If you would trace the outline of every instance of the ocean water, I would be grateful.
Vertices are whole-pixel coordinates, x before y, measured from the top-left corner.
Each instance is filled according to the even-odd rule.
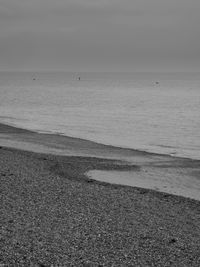
[[[200,159],[200,73],[75,73],[53,72],[0,72],[0,122],[41,132],[54,133],[81,138],[120,147],[125,147],[159,153]]]

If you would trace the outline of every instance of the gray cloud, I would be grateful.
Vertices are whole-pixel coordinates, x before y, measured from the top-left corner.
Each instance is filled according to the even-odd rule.
[[[133,0],[127,0],[121,1],[113,0],[0,0],[0,68],[28,68],[32,69],[43,68],[52,69],[61,68],[69,70],[119,70],[158,69],[200,69],[200,55],[199,51],[200,43],[200,0]]]

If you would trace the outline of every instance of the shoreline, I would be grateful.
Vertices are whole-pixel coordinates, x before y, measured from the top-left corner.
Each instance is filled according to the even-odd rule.
[[[93,169],[85,173],[90,179],[116,184],[126,185],[134,187],[140,187],[150,189],[176,195],[192,198],[200,201],[200,161],[198,160],[171,156],[124,148],[105,145],[82,139],[53,134],[40,133],[19,128],[4,124],[0,124],[0,146],[38,153],[42,153],[60,156],[90,157],[92,158],[114,160],[119,167],[115,169],[107,170],[108,169],[103,170]],[[131,166],[137,166],[140,171],[138,172],[131,171]]]
[[[5,266],[169,266],[173,264],[177,266],[199,266],[200,262],[199,250],[200,238],[200,226],[199,222],[200,210],[199,201],[193,199],[148,189],[123,185],[117,185],[91,179],[85,174],[91,170],[124,172],[122,171],[130,171],[138,175],[142,172],[143,168],[151,169],[155,176],[157,170],[165,172],[171,170],[172,176],[176,170],[196,170],[199,166],[199,161],[162,157],[135,152],[109,149],[95,144],[68,138],[54,139],[54,148],[64,144],[68,146],[68,152],[73,152],[78,155],[57,155],[49,153],[37,153],[4,146],[0,146],[0,160],[1,204],[0,232],[1,236],[0,265]],[[45,143],[45,148],[53,140],[46,135],[40,135],[17,129],[13,134],[13,128],[8,128],[0,124],[0,140],[6,140],[6,136],[20,145],[24,139],[30,147],[37,139],[38,147],[42,150],[41,144]],[[106,155],[111,158],[102,157]],[[118,154],[118,159],[114,156]]]
[[[93,144],[106,149],[117,150],[118,152],[124,150],[124,151],[146,155],[151,155],[163,157],[168,157],[178,159],[182,159],[198,161],[200,162],[200,159],[186,156],[179,156],[175,154],[153,152],[145,150],[122,146],[113,145],[109,144],[106,144],[92,140],[71,136],[65,135],[64,133],[47,131],[37,130],[33,130],[25,128],[20,127],[14,124],[0,123],[0,134],[4,133],[9,134],[34,134],[38,136],[39,139],[39,136],[50,137],[63,139],[66,138],[66,140],[73,141],[81,143],[88,143],[88,146],[89,145]],[[3,132],[2,130],[3,127]]]
[[[13,125],[4,123],[0,123],[0,141],[5,138],[13,137],[13,141],[20,141],[29,142],[30,144],[35,141],[36,142],[40,139],[40,143],[44,142],[43,143],[43,145],[46,145],[50,147],[51,143],[47,143],[44,139],[49,139],[52,137],[54,141],[57,141],[58,143],[64,141],[72,142],[77,145],[83,144],[89,146],[89,150],[92,146],[92,148],[101,148],[105,150],[110,150],[110,152],[114,152],[114,151],[118,152],[118,153],[122,151],[126,152],[126,155],[131,154],[142,156],[153,156],[162,158],[166,158],[181,160],[199,161],[200,163],[200,159],[198,159],[187,157],[177,156],[169,154],[159,153],[147,151],[141,149],[137,149],[125,147],[116,146],[108,144],[105,144],[98,142],[90,140],[77,137],[69,136],[65,135],[61,133],[57,133],[41,131],[36,131],[18,127]],[[31,137],[31,134],[33,138],[35,137],[35,139],[34,139],[29,138]],[[22,135],[21,138],[20,140],[20,135]]]
[[[191,199],[146,189],[112,184],[92,180],[85,176],[86,172],[92,169],[107,170],[123,170],[129,166],[119,165],[115,160],[91,157],[65,156],[30,152],[9,148],[0,147],[1,210],[0,229],[1,238],[0,263],[4,266],[124,266],[169,266],[173,264],[177,266],[199,266],[200,260],[199,254],[200,234],[200,227],[199,223],[200,209],[199,201]],[[130,168],[135,172],[140,172],[139,166],[135,165]]]

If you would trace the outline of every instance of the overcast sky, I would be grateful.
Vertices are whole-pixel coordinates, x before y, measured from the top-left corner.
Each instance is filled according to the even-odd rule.
[[[0,0],[0,69],[28,69],[32,70],[43,69],[61,69],[71,71],[109,71],[174,70],[200,70],[200,0]]]

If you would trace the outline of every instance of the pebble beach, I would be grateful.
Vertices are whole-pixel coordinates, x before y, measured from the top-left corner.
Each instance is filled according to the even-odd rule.
[[[0,266],[200,266],[200,206],[198,200],[170,194],[149,189],[112,184],[93,180],[85,174],[92,170],[110,170],[119,171],[130,170],[136,173],[140,172],[141,166],[136,159],[136,164],[122,164],[119,159],[107,158],[95,156],[71,155],[61,155],[50,153],[42,153],[27,151],[5,146],[0,146],[0,155],[1,211],[0,221],[1,233]],[[28,131],[4,125],[0,125],[1,139],[9,135],[15,140],[17,135],[29,135],[29,141],[33,139],[34,134]],[[195,176],[199,167],[199,162],[185,159],[184,163],[195,169]],[[149,155],[143,153],[143,158],[152,159]],[[101,151],[97,144],[96,151]],[[74,147],[71,141],[69,147]]]

